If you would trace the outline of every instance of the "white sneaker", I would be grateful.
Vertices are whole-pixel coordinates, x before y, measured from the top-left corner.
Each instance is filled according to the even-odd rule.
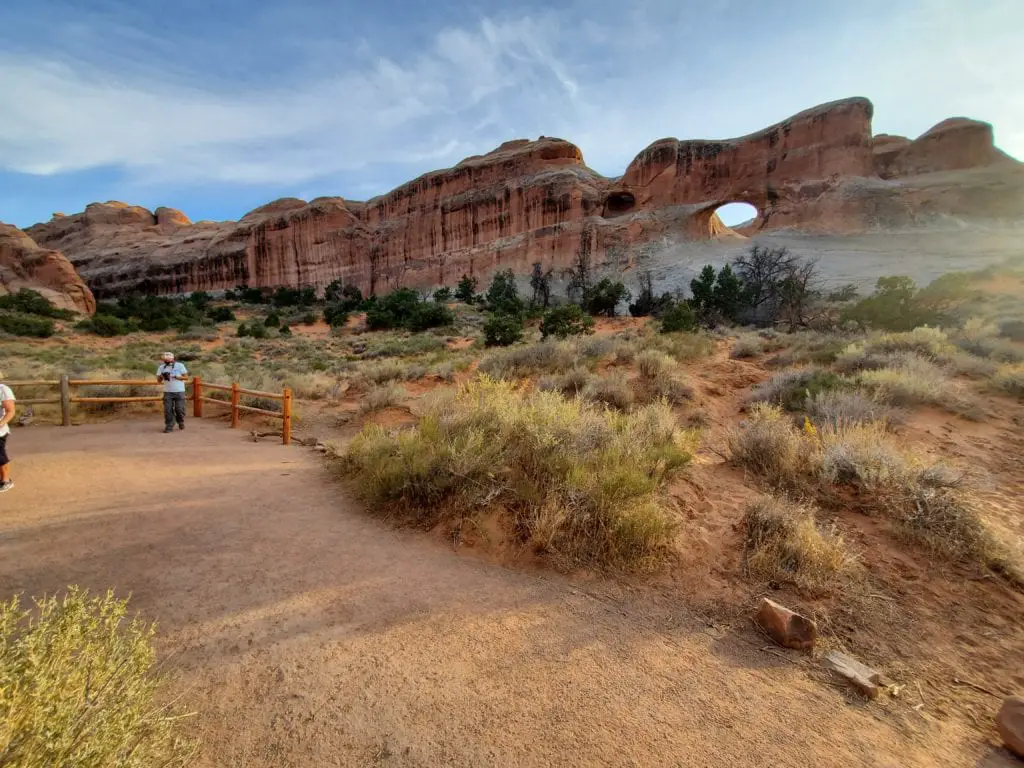
[[[0,493],[10,491],[14,484],[13,480],[7,480],[9,481],[0,484]]]

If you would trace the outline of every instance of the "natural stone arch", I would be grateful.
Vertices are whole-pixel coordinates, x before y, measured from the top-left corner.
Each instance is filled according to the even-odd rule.
[[[694,216],[692,227],[692,234],[703,239],[710,239],[735,233],[746,237],[760,230],[766,222],[765,207],[765,202],[751,195],[731,197],[716,201],[701,208]],[[719,218],[717,212],[724,206],[737,203],[746,204],[755,212],[753,219],[740,225],[728,226]]]

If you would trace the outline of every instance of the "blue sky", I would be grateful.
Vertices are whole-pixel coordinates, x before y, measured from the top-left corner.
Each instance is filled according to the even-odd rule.
[[[1,0],[0,16],[0,220],[23,226],[106,199],[181,209],[194,220],[236,218],[258,205],[282,196],[370,198],[416,176],[517,137],[560,136],[579,144],[590,167],[617,176],[640,150],[658,137],[721,138],[746,134],[817,103],[863,94],[875,103],[875,131],[916,136],[946,117],[961,115],[993,122],[999,146],[1024,158],[1024,68],[1020,54],[1024,4],[1021,0],[858,0],[557,0],[509,4],[493,0],[373,0],[160,0]]]

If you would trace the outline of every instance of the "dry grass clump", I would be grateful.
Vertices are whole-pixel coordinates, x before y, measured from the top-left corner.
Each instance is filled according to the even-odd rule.
[[[111,592],[99,598],[73,586],[64,596],[36,599],[31,610],[22,607],[16,596],[0,606],[0,765],[25,768],[47,768],[58,766],[143,768],[190,766],[197,745],[181,733],[182,715],[175,707],[158,705],[158,691],[163,681],[155,670],[155,654],[152,647],[154,628],[138,619],[127,619],[127,601],[116,600]]]
[[[693,398],[694,394],[693,388],[681,378],[677,371],[678,366],[675,360],[666,354],[656,350],[650,349],[637,354],[636,361],[639,372],[638,390],[641,400],[649,403],[658,400],[664,400],[673,405],[679,405]]]
[[[765,352],[765,340],[756,334],[745,334],[737,339],[730,352],[730,357],[734,359],[744,359],[759,356]]]
[[[823,365],[832,364],[840,353],[849,345],[849,339],[839,335],[808,330],[777,336],[765,351],[770,352],[778,348],[779,352],[766,361],[767,365],[780,368],[806,364]]]
[[[836,488],[845,488],[856,495],[858,508],[893,519],[898,531],[906,538],[949,558],[966,560],[1004,572],[1011,572],[1003,549],[978,516],[961,477],[939,464],[930,464],[895,447],[881,422],[859,423],[817,427],[808,420],[800,432],[793,428],[780,408],[763,403],[753,406],[749,418],[728,436],[732,461],[762,477],[770,485],[816,493],[834,501]]]
[[[689,461],[692,440],[677,429],[667,405],[653,405],[625,414],[591,405],[579,398],[567,399],[556,393],[519,389],[509,383],[481,377],[454,391],[436,394],[427,404],[417,427],[393,432],[375,426],[364,429],[349,446],[341,466],[369,502],[423,524],[433,524],[447,517],[468,515],[481,508],[499,506],[511,513],[522,540],[562,561],[633,567],[651,563],[669,548],[674,518],[663,505],[662,490],[666,479]]]
[[[806,399],[805,406],[808,415],[814,424],[837,428],[847,425],[875,422],[881,422],[890,427],[902,422],[902,413],[881,402],[876,398],[861,390],[831,390],[818,392]]]
[[[991,386],[998,392],[1024,400],[1024,365],[1007,365],[999,368],[991,380]]]
[[[359,407],[360,413],[366,414],[402,404],[406,397],[406,391],[399,385],[391,383],[374,386],[369,389],[361,399]]]
[[[788,410],[803,410],[809,400],[820,393],[852,388],[852,382],[829,371],[813,366],[780,371],[764,382],[754,387],[748,399],[748,403],[768,403],[779,405]]]
[[[621,411],[627,411],[635,405],[636,397],[633,389],[625,374],[614,372],[598,378],[593,376],[581,393],[584,398],[592,402],[601,403]]]
[[[679,362],[696,360],[709,355],[714,351],[714,339],[705,332],[692,333],[688,332],[661,334],[649,331],[641,338],[640,347],[646,350],[657,350],[665,353]]]
[[[812,508],[785,498],[765,496],[747,505],[744,511],[744,520],[746,528],[745,547],[746,566],[749,574],[755,578],[778,584],[791,583],[803,591],[826,592],[849,576],[856,568],[857,558],[852,554],[842,536],[832,527],[827,528],[818,524]]]
[[[481,360],[478,368],[481,373],[496,379],[513,379],[548,373],[564,373],[577,365],[578,359],[577,351],[571,342],[552,340],[526,346],[516,346],[494,351]]]
[[[792,487],[797,486],[806,468],[810,446],[804,438],[792,429],[789,418],[776,406],[765,403],[755,403],[750,408],[746,419],[727,433],[727,442],[732,461],[762,478],[775,487]]]
[[[1006,363],[1018,363],[1024,360],[1024,350],[1004,337],[1003,328],[979,318],[971,318],[957,334],[953,340],[957,347],[973,356]]]
[[[381,384],[397,381],[412,381],[423,377],[428,372],[428,366],[417,362],[405,362],[396,358],[387,358],[379,361],[362,365],[358,368],[360,378],[372,384]]]
[[[884,402],[897,406],[934,405],[970,418],[978,418],[976,407],[941,367],[915,354],[903,354],[891,358],[890,367],[862,372],[858,378],[860,384]]]
[[[596,378],[586,367],[578,366],[563,374],[549,374],[541,377],[538,381],[538,388],[543,391],[557,391],[568,397],[580,395]]]

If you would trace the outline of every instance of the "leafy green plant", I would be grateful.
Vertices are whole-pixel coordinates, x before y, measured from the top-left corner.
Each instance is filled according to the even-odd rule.
[[[494,276],[485,296],[486,306],[489,311],[496,314],[513,315],[521,315],[524,310],[524,305],[518,294],[514,273],[510,269],[497,272]]]
[[[622,282],[614,282],[609,278],[603,278],[597,284],[590,287],[585,291],[583,300],[587,311],[594,315],[605,315],[609,317],[614,317],[616,313],[616,308],[622,301],[629,301],[631,296],[629,291]]]
[[[40,338],[47,338],[53,335],[56,330],[54,322],[48,317],[43,317],[15,312],[0,311],[0,330],[13,335]]]
[[[661,319],[661,333],[688,332],[695,332],[698,328],[697,318],[689,305],[684,302],[679,302],[664,313]]]
[[[275,311],[271,311],[264,320],[264,326],[268,328],[279,328],[281,324],[281,320],[279,314]]]
[[[562,339],[567,338],[568,336],[592,333],[594,322],[592,318],[585,314],[581,307],[575,304],[566,304],[549,310],[545,313],[540,327],[542,338],[546,339],[551,336]]]
[[[451,301],[453,294],[451,287],[441,287],[434,291],[433,296],[433,300],[437,303],[447,303]]]
[[[522,339],[524,331],[524,325],[522,317],[517,314],[494,313],[489,315],[483,327],[485,345],[489,347],[496,346],[508,346]]]
[[[124,335],[130,332],[130,325],[118,317],[98,313],[90,319],[79,324],[79,327],[100,336],[108,337],[112,337]]]
[[[475,277],[471,277],[464,274],[458,284],[454,294],[456,300],[469,304],[475,303],[475,294],[478,283]]]
[[[22,287],[17,293],[0,296],[0,310],[8,310],[13,312],[57,319],[71,320],[76,314],[68,310],[60,309],[55,306],[39,292]]]

